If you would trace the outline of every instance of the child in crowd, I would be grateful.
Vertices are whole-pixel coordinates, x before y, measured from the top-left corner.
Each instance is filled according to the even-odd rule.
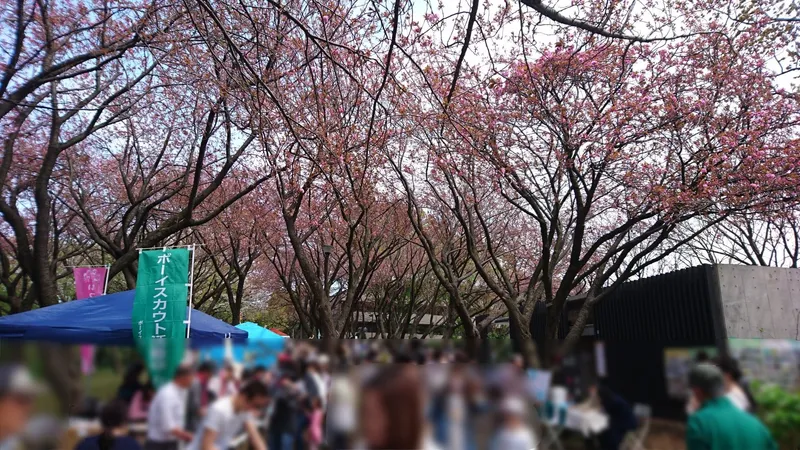
[[[308,450],[318,450],[322,444],[323,432],[323,418],[324,416],[321,399],[315,396],[309,400],[309,407],[307,411],[308,423],[306,438]]]

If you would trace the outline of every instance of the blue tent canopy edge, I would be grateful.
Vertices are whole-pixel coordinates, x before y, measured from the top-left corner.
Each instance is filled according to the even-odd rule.
[[[68,302],[37,309],[0,318],[0,340],[18,340],[47,341],[71,344],[88,344],[118,346],[133,346],[132,312],[135,290],[121,292],[87,299]],[[193,347],[221,344],[225,338],[231,338],[234,342],[243,343],[247,341],[248,333],[197,310],[192,310],[191,317],[190,340]]]

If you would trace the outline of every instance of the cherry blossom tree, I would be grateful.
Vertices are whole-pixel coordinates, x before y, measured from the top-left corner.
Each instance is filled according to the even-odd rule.
[[[248,113],[259,121],[261,142],[270,161],[285,168],[274,179],[274,195],[278,197],[285,240],[274,244],[273,263],[287,269],[282,280],[286,286],[300,286],[292,279],[299,274],[307,296],[310,324],[326,338],[339,337],[347,327],[351,312],[381,261],[394,251],[402,241],[390,233],[380,233],[393,217],[393,199],[383,201],[381,149],[386,138],[385,110],[378,103],[390,76],[387,65],[371,55],[392,54],[394,26],[378,31],[379,13],[367,4],[353,3],[334,5],[298,2],[281,5],[270,3],[265,7],[244,2],[217,7],[200,0],[193,21],[216,60],[225,63],[226,72],[237,79],[237,93]]]
[[[130,288],[135,285],[135,263],[139,248],[162,246],[180,242],[181,232],[206,224],[269,179],[273,173],[272,168],[256,161],[263,161],[255,135],[240,127],[235,121],[231,107],[223,97],[210,104],[185,104],[171,105],[154,103],[152,108],[125,122],[116,133],[106,136],[97,136],[90,151],[71,157],[69,166],[71,203],[84,222],[89,234],[115,260],[110,269],[112,275],[123,272]],[[84,169],[82,162],[93,159],[105,169],[106,177],[96,177]]]
[[[437,204],[463,229],[470,257],[483,280],[504,303],[520,339],[528,341],[527,331],[533,302],[542,301],[548,305],[548,337],[555,339],[566,298],[581,292],[587,299],[568,335],[565,351],[581,334],[592,306],[619,285],[668,255],[731,214],[793,204],[797,185],[797,100],[776,85],[775,71],[767,67],[766,59],[776,53],[753,39],[771,33],[763,24],[700,24],[696,16],[687,18],[682,25],[688,33],[654,41],[606,36],[593,30],[558,29],[554,41],[540,44],[520,36],[521,47],[488,55],[481,65],[466,64],[460,55],[432,53],[424,41],[416,46],[419,57],[431,63],[414,76],[405,105],[416,103],[405,131],[419,137],[406,144],[411,150],[394,152],[394,168],[409,199],[411,222],[422,223],[421,212]],[[510,233],[502,227],[511,221],[524,244],[516,246],[502,241]],[[677,227],[690,222],[701,225],[675,241]],[[460,75],[452,76],[454,60]]]
[[[786,209],[769,213],[761,212],[748,212],[732,215],[689,243],[677,253],[676,258],[683,265],[700,263],[715,264],[740,264],[762,266],[797,268],[800,263],[800,231],[797,224],[798,211],[796,207],[788,206]]]
[[[53,203],[59,191],[50,181],[62,171],[63,155],[100,130],[110,127],[131,115],[152,81],[152,72],[155,66],[152,54],[146,47],[149,43],[155,44],[161,36],[159,27],[168,28],[174,17],[158,3],[131,3],[115,6],[105,2],[84,2],[76,4],[19,1],[2,9],[2,22],[14,24],[14,32],[2,34],[5,55],[0,84],[0,118],[3,131],[3,156],[0,165],[0,211],[3,215],[5,239],[4,251],[10,251],[24,276],[30,279],[31,300],[23,303],[28,309],[34,301],[46,306],[57,301],[56,275],[52,257],[58,244],[53,238],[62,219],[54,215],[63,209]]]

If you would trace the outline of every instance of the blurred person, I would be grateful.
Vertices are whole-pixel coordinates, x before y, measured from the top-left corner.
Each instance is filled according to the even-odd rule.
[[[327,354],[322,354],[317,358],[317,362],[319,367],[319,372],[323,382],[326,392],[330,389],[331,379],[331,370],[330,359]],[[325,401],[327,402],[327,398]]]
[[[416,364],[421,365],[425,364],[426,360],[424,345],[422,340],[415,338],[410,341],[410,353]]]
[[[346,367],[342,367],[333,377],[330,390],[327,420],[328,442],[332,450],[346,450],[351,448],[353,436],[357,427],[357,393],[352,381],[347,375]]]
[[[735,406],[744,411],[750,412],[754,412],[755,401],[746,383],[743,382],[742,375],[736,360],[727,356],[720,356],[713,361],[722,371],[725,383],[725,395]]]
[[[341,341],[337,347],[335,355],[335,363],[337,367],[343,365],[349,365],[351,362],[352,351],[346,343],[347,342]]]
[[[65,430],[63,426],[63,421],[55,417],[39,416],[31,419],[19,440],[21,445],[19,448],[26,450],[53,450],[62,447],[62,440],[65,436]]]
[[[268,446],[269,450],[293,450],[295,446],[295,437],[297,433],[298,423],[297,425],[298,411],[300,410],[301,392],[294,381],[295,374],[284,374],[279,379],[273,393],[273,400],[274,406],[269,420],[268,431]]]
[[[155,395],[155,387],[149,382],[142,386],[142,388],[135,393],[129,407],[127,412],[129,420],[133,422],[144,422],[147,420],[147,416],[150,405]]]
[[[306,430],[306,441],[308,450],[318,450],[323,441],[323,428],[324,414],[322,406],[322,400],[318,397],[313,397],[308,399],[307,411],[308,421],[308,426]]]
[[[266,370],[262,376],[260,380],[269,386],[271,386],[274,382],[274,372],[270,370]]]
[[[512,357],[511,361],[511,365],[517,370],[521,373],[524,372],[525,368],[525,362],[523,356],[520,354],[514,354]]]
[[[362,390],[360,418],[361,429],[364,447],[368,450],[432,450],[438,448],[429,437],[426,431],[423,408],[424,398],[420,377],[415,365],[391,365],[380,368],[378,372],[366,382]]]
[[[175,372],[173,380],[159,388],[151,403],[148,413],[147,430],[147,440],[145,444],[145,450],[178,450],[180,442],[192,442],[193,434],[187,430],[186,420],[188,401],[188,390],[192,384],[195,375],[189,365],[182,365]]]
[[[187,416],[186,420],[187,424],[187,430],[191,431],[195,431],[200,425],[208,407],[216,398],[215,394],[209,389],[208,385],[215,372],[215,365],[210,362],[203,362],[198,367],[193,381],[188,393]]]
[[[251,380],[244,385],[238,393],[217,399],[209,408],[201,426],[187,450],[228,450],[236,437],[243,429],[247,434],[253,449],[260,450],[266,450],[266,446],[257,427],[256,418],[261,412],[266,409],[270,401],[268,388],[263,382],[256,380]]]
[[[622,441],[627,433],[636,429],[638,425],[633,409],[630,404],[621,397],[612,391],[603,382],[599,382],[589,387],[589,393],[590,399],[596,399],[599,405],[609,418],[609,426],[597,437],[602,450],[618,450]]]
[[[134,396],[144,385],[141,379],[145,368],[141,362],[136,362],[129,367],[123,377],[123,381],[117,391],[116,398],[130,404]]]
[[[207,385],[207,389],[212,393],[215,399],[222,397],[233,395],[237,392],[237,383],[233,366],[229,363],[226,363],[217,373],[210,378]]]
[[[306,393],[309,398],[316,397],[320,398],[324,408],[327,401],[327,384],[324,379],[321,372],[318,357],[315,356],[310,358],[310,359],[306,365],[304,379]]]
[[[534,433],[526,422],[528,411],[528,407],[525,401],[520,397],[507,397],[502,400],[500,407],[501,421],[499,428],[492,438],[490,445],[490,450],[528,450],[535,449],[538,442]]]
[[[473,417],[477,411],[477,404],[473,402],[474,398],[469,391],[471,387],[466,365],[457,364],[452,366],[445,391],[432,398],[431,413],[435,441],[441,447],[453,450],[474,450],[476,446],[473,423]]]
[[[268,372],[266,367],[262,365],[258,365],[253,368],[251,373],[247,380],[257,380],[266,383],[265,379]]]
[[[698,400],[694,396],[690,389],[687,395],[687,400],[685,410],[688,417],[695,412],[699,407]],[[711,360],[708,354],[705,350],[699,350],[695,355],[694,364],[705,363],[710,363]]]
[[[20,365],[9,364],[0,366],[0,450],[15,450],[19,444],[18,437],[25,429],[32,415],[34,403],[37,397],[44,389],[35,381],[28,370]]]
[[[101,434],[85,438],[76,445],[75,450],[140,450],[141,448],[137,440],[129,436],[125,425],[126,421],[127,407],[126,403],[119,398],[110,402],[103,407],[100,414],[100,421],[102,428]]]
[[[299,372],[299,377],[296,387],[298,402],[295,412],[297,416],[295,420],[295,433],[293,441],[295,450],[305,450],[306,446],[306,435],[310,424],[307,412],[307,402],[312,398],[320,398],[324,409],[327,399],[327,387],[324,382],[319,369],[318,356],[315,349],[310,347],[301,347],[297,353]]]
[[[700,406],[689,418],[686,430],[687,450],[777,450],[777,446],[770,433],[758,419],[736,407],[725,395],[725,383],[723,374],[719,368],[709,363],[701,363],[694,366],[689,372],[689,385]]]

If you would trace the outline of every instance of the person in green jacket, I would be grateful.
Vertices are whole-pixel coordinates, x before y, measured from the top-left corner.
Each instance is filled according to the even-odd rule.
[[[736,407],[724,394],[724,378],[719,368],[709,363],[700,363],[693,367],[689,374],[689,386],[699,403],[700,408],[689,417],[686,432],[687,450],[777,450],[777,446],[767,428],[754,416]]]

